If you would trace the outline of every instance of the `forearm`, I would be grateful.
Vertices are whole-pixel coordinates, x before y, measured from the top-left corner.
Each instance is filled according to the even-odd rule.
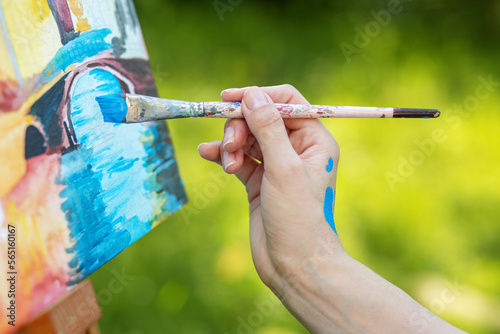
[[[227,122],[223,142],[214,142],[199,146],[200,154],[209,160],[223,164],[226,172],[236,174],[246,187],[251,204],[250,215],[250,239],[255,266],[263,282],[271,288],[284,304],[312,333],[450,333],[459,331],[422,307],[404,292],[347,255],[337,237],[331,230],[335,189],[339,150],[338,145],[330,133],[318,119],[283,119],[273,103],[308,103],[298,91],[290,86],[259,88],[255,87],[229,90],[222,94],[225,101],[240,101],[244,119],[232,119]]]
[[[314,268],[283,277],[281,289],[277,293],[286,307],[313,333],[458,333],[462,332],[441,319],[424,308],[404,292],[346,254],[342,254],[334,261],[320,263]]]

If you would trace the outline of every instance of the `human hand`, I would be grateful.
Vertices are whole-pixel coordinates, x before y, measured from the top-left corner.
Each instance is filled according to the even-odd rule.
[[[226,172],[237,176],[246,187],[250,208],[250,239],[253,260],[258,273],[263,281],[308,330],[315,333],[464,333],[427,310],[410,297],[406,293],[347,255],[334,231],[333,206],[339,150],[336,142],[319,119],[282,119],[273,103],[308,103],[293,86],[281,86],[260,88],[254,87],[223,91],[222,96],[225,101],[242,101],[242,109],[245,119],[231,119],[226,122],[224,140],[200,144],[199,149],[201,157],[223,165]]]
[[[222,92],[223,101],[242,101],[242,112],[246,119],[230,119],[226,122],[223,142],[217,141],[199,144],[199,152],[203,158],[223,165],[226,172],[237,176],[246,187],[250,208],[250,238],[253,261],[262,281],[280,296],[282,289],[289,284],[304,260],[316,256],[319,241],[329,245],[329,254],[344,254],[343,249],[337,236],[334,232],[333,212],[339,149],[335,140],[319,119],[282,119],[273,102],[280,103],[308,104],[307,100],[293,87],[289,85],[259,88],[255,87],[227,90]],[[334,256],[325,261],[334,260]]]

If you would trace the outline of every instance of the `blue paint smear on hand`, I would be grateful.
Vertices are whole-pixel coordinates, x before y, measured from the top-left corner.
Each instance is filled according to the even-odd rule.
[[[327,172],[331,172],[331,171],[333,168],[333,160],[331,156],[329,159],[328,165],[326,166],[326,170]]]
[[[335,199],[335,194],[331,187],[327,187],[325,195],[324,206],[324,214],[325,218],[334,231],[336,234],[337,232],[335,226],[333,214],[334,203]],[[327,172],[331,172],[334,164],[331,156],[326,167]]]
[[[335,197],[334,192],[331,187],[327,187],[325,195],[324,208],[324,214],[325,218],[334,231],[336,234],[337,232],[335,226],[335,224],[333,214],[334,203]]]
[[[102,69],[96,69],[82,76],[75,85],[70,108],[73,125],[79,146],[76,150],[63,154],[61,158],[61,173],[59,183],[65,186],[59,197],[63,198],[62,208],[66,215],[73,245],[67,250],[72,256],[69,264],[73,270],[71,283],[75,283],[86,277],[150,230],[153,222],[180,208],[185,200],[183,194],[179,195],[165,185],[171,180],[167,177],[177,171],[172,147],[167,147],[167,141],[161,137],[156,125],[130,124],[115,124],[103,122],[103,117],[95,98],[104,94],[123,93],[119,81],[110,73]],[[179,180],[174,186],[180,185]]]

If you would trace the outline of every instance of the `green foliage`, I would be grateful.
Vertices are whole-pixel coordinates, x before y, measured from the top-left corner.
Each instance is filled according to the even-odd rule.
[[[339,142],[341,149],[335,218],[340,236],[348,252],[444,318],[467,331],[478,333],[500,333],[499,311],[500,307],[500,248],[499,135],[500,117],[498,111],[500,86],[485,87],[483,81],[500,82],[499,47],[500,5],[498,1],[401,1],[398,14],[390,14],[390,22],[378,23],[373,14],[387,9],[393,1],[224,1],[231,9],[219,15],[211,0],[194,2],[141,0],[136,4],[161,97],[191,100],[218,100],[221,89],[253,85],[294,84],[312,103],[325,104],[438,108],[443,116],[436,120],[325,120],[326,124]],[[196,148],[200,142],[221,139],[224,121],[203,119],[185,119],[169,121],[181,172],[191,201],[187,207],[167,220],[92,276],[105,315],[100,323],[104,333],[280,333],[287,334],[307,332],[276,300],[258,278],[251,261],[248,238],[248,211],[244,189],[237,180],[224,174],[220,168],[199,158]],[[123,271],[134,278],[110,288],[114,273]],[[345,46],[353,52],[347,59],[342,50]],[[357,37],[359,30],[368,38]]]

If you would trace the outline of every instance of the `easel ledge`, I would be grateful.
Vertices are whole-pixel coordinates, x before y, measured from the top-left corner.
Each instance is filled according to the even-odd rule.
[[[90,280],[85,280],[69,291],[44,310],[37,317],[20,329],[17,333],[22,334],[99,334],[100,332],[97,323],[102,314],[93,288]]]

